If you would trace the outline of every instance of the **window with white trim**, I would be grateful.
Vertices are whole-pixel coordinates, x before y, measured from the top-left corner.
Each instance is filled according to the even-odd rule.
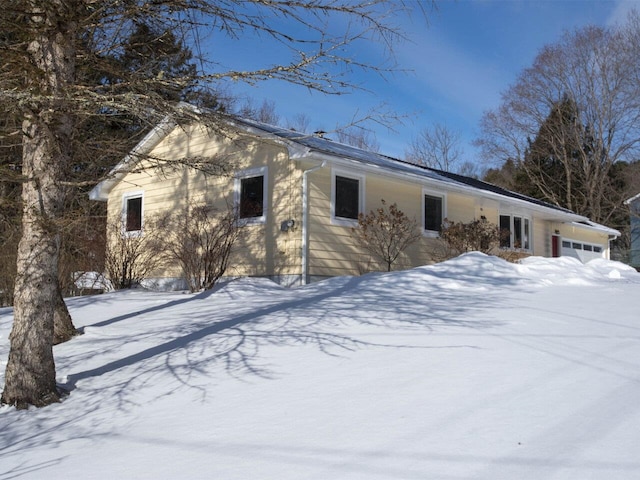
[[[268,205],[267,204],[268,183],[267,185],[268,174],[267,167],[261,167],[255,169],[245,170],[236,175],[234,189],[235,201],[239,217],[244,223],[264,223],[266,219]]]
[[[423,190],[422,195],[422,225],[424,234],[428,236],[438,236],[442,229],[443,222],[446,217],[446,198],[445,194],[437,193],[427,190]]]
[[[529,218],[517,215],[512,215],[500,214],[499,225],[501,234],[500,239],[500,246],[503,248],[511,248],[516,249],[531,250],[531,221]]]
[[[364,184],[364,177],[343,172],[334,172],[332,179],[332,195],[331,208],[332,220],[334,224],[353,225],[357,223],[359,214],[363,212]]]
[[[132,192],[123,195],[122,218],[122,230],[125,235],[132,235],[141,234],[143,227],[143,192]]]

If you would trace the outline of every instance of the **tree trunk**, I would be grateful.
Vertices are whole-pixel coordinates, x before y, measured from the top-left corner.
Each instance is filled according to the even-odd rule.
[[[16,280],[14,298],[14,320],[10,340],[10,350],[1,402],[25,409],[30,405],[43,406],[59,400],[53,355],[54,323],[56,307],[61,299],[58,284],[58,263],[60,238],[58,221],[64,200],[64,191],[60,183],[71,159],[72,106],[67,104],[66,87],[72,83],[75,72],[75,25],[67,20],[79,6],[73,2],[53,0],[47,2],[32,2],[29,16],[30,36],[28,52],[35,71],[31,80],[31,99],[23,108],[23,163],[22,168],[23,180],[22,199],[23,203],[22,236],[18,247]]]
[[[60,288],[57,288],[57,293],[55,301],[54,320],[54,331],[53,344],[55,345],[66,342],[75,336],[81,334],[73,325],[72,320],[62,296]]]
[[[17,273],[14,295],[14,321],[10,339],[11,346],[5,377],[5,386],[1,401],[24,409],[30,405],[41,406],[60,400],[56,389],[55,368],[52,351],[54,328],[54,316],[56,300],[59,296],[57,274],[59,235],[56,230],[55,215],[58,209],[62,193],[56,178],[55,161],[51,154],[51,131],[34,119],[26,119],[23,126],[26,134],[23,141],[23,173],[26,179],[23,185],[22,199],[24,204],[22,235],[18,248]]]

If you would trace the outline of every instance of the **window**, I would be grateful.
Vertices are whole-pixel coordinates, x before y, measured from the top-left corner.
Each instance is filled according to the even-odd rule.
[[[562,255],[564,255],[577,258],[584,262],[594,258],[598,258],[602,256],[604,246],[577,241],[570,239],[562,239]]]
[[[352,219],[357,219],[359,212],[359,180],[340,176],[335,176],[335,216],[338,217]]]
[[[339,225],[349,226],[353,226],[357,224],[358,215],[362,212],[364,193],[364,177],[353,175],[346,173],[335,173],[332,178],[332,202],[331,207],[332,219],[332,223]]]
[[[239,212],[240,218],[253,218],[263,216],[264,210],[264,176],[258,176],[254,177],[242,178],[240,188],[240,201]]]
[[[134,193],[129,193],[124,195],[123,200],[123,218],[122,216],[123,232],[126,234],[133,234],[142,232],[143,222],[143,196],[141,192],[136,192]]]
[[[436,234],[441,231],[443,222],[445,217],[444,210],[444,196],[423,192],[423,210],[424,214],[423,223],[423,227],[426,234]]]
[[[262,167],[241,172],[236,176],[234,189],[235,191],[235,201],[238,211],[239,218],[246,224],[251,223],[263,223],[266,221],[267,203],[267,167]]]
[[[531,249],[530,241],[531,225],[530,219],[525,217],[512,215],[500,215],[499,226],[501,234],[500,239],[500,246],[503,248],[511,248],[529,250]]]
[[[507,215],[500,215],[499,225],[500,231],[500,248],[511,248],[511,217]]]

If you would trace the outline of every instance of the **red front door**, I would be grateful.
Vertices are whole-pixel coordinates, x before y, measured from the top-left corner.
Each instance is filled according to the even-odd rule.
[[[556,258],[561,256],[560,243],[560,236],[558,235],[553,235],[552,238],[552,257]]]

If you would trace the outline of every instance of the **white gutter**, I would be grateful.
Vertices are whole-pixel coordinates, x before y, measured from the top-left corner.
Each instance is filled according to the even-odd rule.
[[[405,181],[409,178],[417,180],[421,185],[439,188],[469,196],[475,196],[519,206],[531,212],[537,212],[544,215],[545,219],[563,222],[571,222],[590,221],[587,217],[571,212],[567,212],[536,204],[526,200],[508,196],[466,185],[456,181],[445,178],[441,179],[433,178],[408,171],[395,171],[386,166],[370,164],[361,161],[348,158],[339,157],[329,154],[318,152],[311,152],[309,158],[326,161],[325,159],[330,160],[333,164],[376,174],[378,175]]]
[[[573,227],[587,230],[594,231],[601,233],[605,233],[611,237],[616,238],[621,236],[621,232],[617,230],[588,220],[588,221],[584,223],[576,222],[567,223]]]
[[[326,166],[327,160],[323,160],[321,164],[303,171],[302,194],[302,250],[301,254],[302,272],[302,276],[301,281],[302,285],[308,284],[309,268],[309,264],[308,259],[309,255],[309,251],[308,247],[309,243],[309,228],[308,224],[309,220],[309,203],[308,180],[308,174],[316,171]]]

